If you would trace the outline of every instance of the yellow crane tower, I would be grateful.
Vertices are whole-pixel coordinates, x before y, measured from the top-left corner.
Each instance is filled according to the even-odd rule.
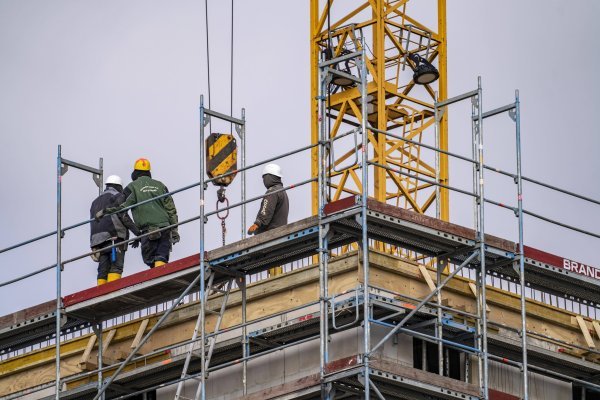
[[[371,183],[368,194],[378,200],[423,213],[429,211],[431,216],[437,199],[437,217],[447,221],[449,217],[448,190],[441,188],[438,194],[433,185],[419,181],[416,176],[448,184],[448,158],[442,153],[436,163],[435,154],[421,147],[419,143],[437,144],[443,151],[448,149],[447,115],[440,116],[439,133],[436,138],[434,103],[447,98],[446,26],[446,0],[437,0],[437,31],[427,26],[411,13],[411,0],[368,0],[360,4],[331,0],[310,0],[311,38],[311,143],[318,143],[319,120],[317,99],[319,86],[318,67],[319,61],[361,49],[361,37],[365,39],[368,74],[368,121],[371,127],[381,131],[387,131],[410,140],[414,143],[388,137],[376,131],[369,131],[369,160],[385,167],[372,166],[369,174]],[[329,83],[328,114],[328,133],[330,139],[361,124],[360,90],[351,81],[338,78]],[[361,192],[359,165],[351,163],[360,149],[351,139],[337,141],[329,156],[329,196],[331,201]],[[440,79],[426,76],[421,84],[414,79],[420,64],[436,64]],[[336,69],[356,74],[357,65],[338,63]],[[316,147],[312,154],[312,176],[317,177],[318,160]],[[317,214],[317,183],[312,183],[313,213]]]

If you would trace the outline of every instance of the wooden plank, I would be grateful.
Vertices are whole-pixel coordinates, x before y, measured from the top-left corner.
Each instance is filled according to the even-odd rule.
[[[599,339],[600,339],[600,323],[598,321],[594,320],[593,319],[592,324],[594,329]]]
[[[587,325],[582,316],[578,315],[575,318],[583,335],[588,347],[592,348],[596,348],[596,347],[588,329]]]
[[[107,353],[111,344],[117,333],[117,329],[112,329],[108,332],[107,336],[103,341],[103,356],[102,358],[103,364],[110,365],[115,364],[126,359],[128,355],[128,353],[124,351],[115,349],[111,350],[112,357],[107,356]]]
[[[424,265],[419,265],[418,267],[420,272],[422,276],[426,282],[430,290],[433,292],[436,288],[437,287],[433,281],[433,280],[427,269]]]
[[[80,360],[79,363],[80,368],[84,369],[83,368],[88,361],[89,358],[95,344],[97,338],[95,334],[90,336],[88,342]]]
[[[102,345],[102,349],[103,353],[105,353],[110,345],[116,334],[116,328],[115,330],[114,328],[110,330],[104,339]]]
[[[93,371],[97,369],[98,367],[97,363],[93,360],[88,360],[88,361],[81,363],[78,364],[79,368],[83,371]]]
[[[478,298],[477,293],[477,288],[475,284],[476,283],[470,282],[468,284],[470,289],[472,293],[476,300]],[[490,313],[490,309],[488,305],[486,300],[486,312]],[[487,297],[486,295],[486,299],[487,301]]]
[[[130,348],[133,350],[134,349],[138,346],[141,341],[147,327],[148,327],[149,319],[144,319],[140,325],[135,337],[131,344]]]

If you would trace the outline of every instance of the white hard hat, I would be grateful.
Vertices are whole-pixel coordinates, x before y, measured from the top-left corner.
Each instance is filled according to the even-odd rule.
[[[281,168],[279,165],[272,163],[265,165],[262,175],[271,174],[279,177],[282,178],[282,173]]]
[[[105,183],[106,185],[111,184],[122,186],[122,181],[120,177],[116,175],[111,175],[106,178]]]

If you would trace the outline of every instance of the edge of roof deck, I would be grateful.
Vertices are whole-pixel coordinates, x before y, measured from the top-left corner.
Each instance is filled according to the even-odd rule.
[[[62,301],[67,314],[93,304],[123,295],[130,294],[140,289],[155,286],[193,273],[192,268],[199,266],[199,253],[172,262],[162,267],[142,271],[103,285],[87,289],[65,296]],[[572,261],[525,245],[524,255],[529,264],[540,268],[541,275],[546,272],[557,273],[600,287],[600,279],[588,276],[590,272],[600,278],[600,270],[593,267]],[[369,212],[390,216],[406,222],[458,236],[471,240],[475,240],[476,235],[473,229],[458,225],[394,206],[369,199],[367,205]],[[210,251],[205,253],[205,260],[218,259],[237,252],[251,249],[282,237],[291,237],[294,233],[318,224],[317,218],[313,216],[275,229],[266,234],[257,235]],[[0,334],[20,327],[25,328],[26,323],[53,311],[54,300],[0,317]],[[329,216],[360,205],[360,197],[352,196],[326,205],[324,211]],[[514,242],[490,235],[486,235],[486,244],[501,251],[514,252],[517,246]]]

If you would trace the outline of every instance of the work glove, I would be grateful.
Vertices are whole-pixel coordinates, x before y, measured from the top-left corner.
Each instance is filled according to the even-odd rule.
[[[259,227],[256,223],[251,226],[250,227],[247,232],[250,236],[251,235],[255,234]]]
[[[130,229],[132,233],[136,236],[140,236],[142,233],[138,227],[134,224],[132,227],[132,229]]]
[[[172,246],[180,241],[180,237],[177,230],[171,230],[171,239],[170,239]]]
[[[130,244],[131,247],[134,248],[138,248],[140,244],[140,239],[137,239],[133,240]]]
[[[94,219],[97,221],[99,221],[105,214],[105,210],[101,210],[99,211],[94,215]]]

